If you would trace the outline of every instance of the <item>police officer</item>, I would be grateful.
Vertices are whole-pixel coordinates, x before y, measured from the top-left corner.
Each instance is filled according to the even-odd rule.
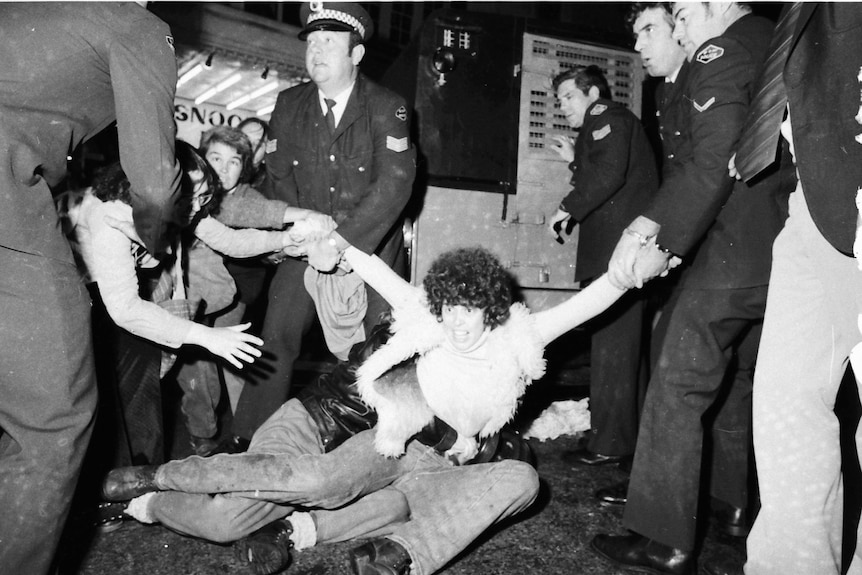
[[[619,566],[680,575],[696,572],[695,540],[704,437],[702,417],[718,400],[733,352],[762,321],[771,256],[771,245],[782,223],[781,192],[777,175],[768,176],[752,188],[729,179],[726,166],[740,132],[770,38],[771,24],[736,3],[681,3],[674,5],[675,35],[691,62],[678,105],[662,116],[666,170],[657,198],[630,226],[617,245],[609,270],[613,280],[627,286],[638,285],[666,268],[672,253],[683,258],[683,272],[658,327],[665,334],[656,367],[647,392],[623,522],[634,534],[626,536],[599,535],[592,540],[592,549]],[[749,442],[748,433],[737,433],[724,444],[738,466],[746,466]],[[738,404],[730,412],[744,418],[750,411],[750,376],[747,393],[736,392]],[[742,386],[738,378],[732,386]]]
[[[0,507],[5,515],[0,523],[0,572],[30,574],[47,573],[67,515],[91,432],[96,400],[90,321],[90,301],[58,222],[50,188],[65,179],[67,153],[117,120],[121,160],[132,183],[132,205],[137,230],[151,254],[165,251],[164,227],[170,216],[180,177],[174,157],[175,126],[172,113],[177,69],[169,27],[136,3],[97,4],[63,3],[17,3],[0,5],[0,148],[0,359]]]
[[[549,220],[550,229],[570,220],[580,224],[575,281],[588,282],[604,273],[620,233],[648,204],[658,187],[658,177],[654,155],[639,119],[623,105],[613,102],[607,80],[597,66],[571,68],[558,74],[553,81],[562,112],[570,125],[581,131],[573,150],[569,138],[557,135],[554,149],[570,162],[572,189]],[[590,398],[591,428],[585,448],[563,453],[563,459],[576,465],[596,466],[620,462],[629,458],[635,450],[640,408],[646,383],[642,339],[645,315],[644,292],[632,290],[610,310],[591,323]]]
[[[300,16],[305,25],[299,38],[307,41],[306,64],[311,81],[280,93],[270,122],[271,140],[266,158],[267,178],[263,192],[269,197],[284,200],[291,205],[331,215],[338,224],[338,232],[355,247],[378,256],[394,269],[403,271],[403,241],[401,233],[401,213],[410,198],[415,170],[415,151],[409,139],[409,114],[403,99],[362,76],[358,67],[365,53],[365,43],[374,31],[369,14],[356,3],[315,2],[302,5]],[[302,281],[307,265],[304,261],[287,259],[279,265],[270,286],[267,310],[262,331],[264,358],[272,358],[271,365],[258,371],[251,385],[245,386],[237,406],[230,444],[221,446],[221,452],[243,447],[254,432],[288,397],[295,361],[301,351],[301,341],[315,319],[315,306]],[[383,298],[369,290],[365,326],[368,333],[386,307]],[[325,240],[309,253],[336,253],[336,247]]]

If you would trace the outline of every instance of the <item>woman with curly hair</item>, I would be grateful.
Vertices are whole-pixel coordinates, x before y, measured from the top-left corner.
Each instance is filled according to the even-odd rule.
[[[143,522],[160,522],[180,532],[223,543],[237,540],[237,556],[259,574],[276,573],[289,565],[290,549],[357,538],[373,538],[351,552],[351,566],[355,575],[435,573],[492,525],[529,507],[539,492],[536,470],[524,461],[476,456],[479,438],[493,435],[511,418],[527,383],[544,373],[543,349],[550,341],[609,307],[623,293],[602,277],[567,302],[532,315],[523,304],[512,302],[511,279],[495,256],[483,248],[465,248],[443,254],[431,266],[421,288],[408,283],[377,258],[347,246],[343,259],[393,306],[389,339],[366,357],[356,373],[357,383],[332,392],[332,379],[318,397],[291,399],[257,430],[247,453],[188,458],[158,466],[114,470],[102,487],[111,500],[133,499],[127,512]],[[358,413],[344,396],[352,390],[377,410],[377,425],[332,445],[328,427]],[[309,249],[309,262],[319,270],[331,269],[338,259],[327,246],[347,245],[335,232],[330,239]],[[439,430],[447,425],[457,432],[457,440]],[[370,428],[374,423],[374,412],[365,414]],[[426,433],[431,427],[439,432],[429,441]]]

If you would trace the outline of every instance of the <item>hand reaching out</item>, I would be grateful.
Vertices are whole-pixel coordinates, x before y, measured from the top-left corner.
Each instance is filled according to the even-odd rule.
[[[210,327],[195,323],[189,333],[188,342],[205,348],[213,354],[223,358],[240,370],[243,366],[243,362],[252,364],[256,358],[260,357],[263,353],[256,347],[263,344],[263,340],[251,334],[245,333],[251,325],[250,323],[224,327]]]

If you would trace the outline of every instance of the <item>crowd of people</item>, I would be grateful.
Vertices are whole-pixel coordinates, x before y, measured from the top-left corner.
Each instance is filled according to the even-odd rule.
[[[862,223],[862,9],[851,3],[787,3],[774,24],[741,2],[633,3],[627,19],[648,75],[660,79],[656,102],[660,142],[656,150],[639,118],[617,101],[599,66],[575,66],[552,79],[560,110],[578,138],[555,137],[550,146],[571,166],[571,187],[547,220],[552,235],[578,224],[577,278],[583,288],[559,305],[535,312],[515,300],[513,280],[497,257],[485,248],[467,246],[438,255],[418,287],[406,281],[401,217],[413,190],[417,152],[410,136],[410,108],[401,96],[372,82],[358,69],[375,26],[361,4],[308,2],[300,10],[309,82],[281,92],[269,123],[254,119],[205,131],[197,147],[178,139],[172,113],[177,73],[170,30],[142,4],[15,4],[0,6],[1,147],[0,278],[0,503],[8,518],[0,524],[0,571],[48,574],[79,480],[102,510],[218,543],[231,543],[252,572],[269,575],[289,568],[292,553],[326,542],[361,540],[349,553],[354,575],[429,575],[440,570],[494,524],[530,508],[540,482],[528,445],[508,428],[527,386],[545,373],[544,348],[582,324],[591,333],[590,428],[583,448],[562,455],[573,466],[620,465],[630,479],[594,493],[604,504],[623,505],[625,534],[595,534],[589,548],[619,569],[675,575],[743,573],[743,564],[698,560],[704,511],[730,535],[747,537],[746,575],[862,572],[862,553],[843,557],[843,482],[835,404],[838,386],[860,349]],[[120,162],[102,169],[86,189],[52,193],[64,178],[67,152],[114,122],[118,125]],[[168,461],[164,451],[161,384],[169,376],[182,390],[181,408],[194,456]],[[294,365],[315,321],[338,365],[298,391],[292,388]],[[220,443],[216,409],[225,389],[233,418]]]

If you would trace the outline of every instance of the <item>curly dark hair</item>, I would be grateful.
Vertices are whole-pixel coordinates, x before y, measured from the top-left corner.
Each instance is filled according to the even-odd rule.
[[[446,305],[461,305],[484,310],[484,323],[486,327],[494,328],[505,322],[509,316],[509,309],[512,303],[512,280],[498,259],[486,249],[478,247],[460,248],[443,253],[434,261],[424,279],[423,284],[432,313],[440,319],[442,315],[442,308]]]
[[[180,193],[177,205],[178,222],[186,222],[185,214],[180,212],[188,212],[191,198],[194,194],[195,185],[191,180],[189,173],[197,171],[202,172],[210,190],[213,194],[212,198],[197,214],[194,223],[209,215],[215,215],[219,213],[221,202],[225,194],[218,177],[203,157],[189,144],[181,140],[176,140],[176,158],[180,166],[181,174]],[[116,162],[101,169],[97,172],[92,183],[93,194],[102,201],[111,201],[116,200],[132,205],[132,194],[130,182],[120,163]]]

